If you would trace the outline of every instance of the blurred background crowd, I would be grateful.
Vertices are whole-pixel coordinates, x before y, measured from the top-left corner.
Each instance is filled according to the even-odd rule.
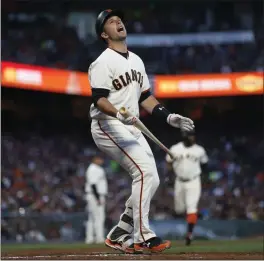
[[[80,115],[76,116],[73,112],[80,108],[76,100],[88,109],[90,104],[89,98],[80,99],[62,95],[37,93],[28,91],[3,89],[3,108],[10,108],[2,111],[2,178],[1,182],[2,192],[2,232],[2,236],[10,238],[20,235],[24,235],[23,239],[32,238],[28,234],[34,226],[35,221],[28,219],[23,231],[21,218],[27,215],[59,215],[79,213],[86,211],[86,204],[84,191],[85,181],[85,172],[93,155],[98,152],[91,138],[89,122],[85,116]],[[198,110],[193,108],[201,108],[201,116],[196,119],[197,141],[206,148],[210,160],[208,172],[202,174],[203,184],[203,192],[199,208],[200,218],[205,220],[210,219],[237,219],[260,220],[264,219],[264,202],[263,198],[264,180],[264,152],[263,126],[262,97],[237,97],[217,98],[208,103],[208,99],[193,101],[182,99],[176,104],[169,100],[166,105],[169,109],[189,116]],[[111,226],[114,221],[118,219],[123,209],[123,204],[130,194],[131,188],[131,178],[120,166],[105,156],[105,167],[109,184],[109,193],[107,199],[107,227]],[[174,177],[166,170],[165,154],[150,141],[151,146],[154,152],[161,181],[161,185],[154,198],[150,213],[151,220],[162,220],[178,218],[174,212],[173,197]],[[169,147],[181,139],[180,133],[165,125],[157,126],[151,117],[142,112],[142,118],[147,125],[162,142]],[[64,238],[60,231],[51,231],[47,238]],[[17,97],[13,101],[15,105],[11,108],[9,97]],[[250,104],[251,110],[243,109],[245,103]],[[74,233],[70,223],[66,223],[67,229]],[[226,104],[227,108],[220,105]],[[18,219],[13,218],[18,215]]]
[[[66,222],[59,228],[50,230],[44,235],[34,221],[25,223],[22,218],[26,215],[72,214],[86,211],[86,204],[84,194],[85,172],[90,162],[91,156],[98,151],[91,137],[88,111],[92,100],[88,97],[79,97],[2,88],[2,151],[1,155],[2,169],[1,187],[2,239],[27,240],[44,241],[51,238],[77,239],[82,235],[76,235],[71,222]],[[193,118],[197,127],[197,139],[206,149],[210,160],[208,172],[203,174],[203,191],[199,211],[201,219],[240,219],[259,220],[264,219],[264,150],[263,127],[263,98],[258,96],[220,98],[167,100],[162,101],[170,110]],[[125,11],[127,17],[126,26],[129,34],[175,34],[217,32],[227,32],[250,30],[254,35],[254,42],[236,43],[162,46],[150,48],[137,46],[128,48],[142,57],[149,74],[171,74],[227,72],[240,71],[264,71],[264,22],[261,2],[200,2],[190,4],[180,2],[170,9],[161,1],[154,1],[150,4],[131,4],[131,8]],[[92,34],[83,34],[81,28],[70,26],[67,18],[70,12],[86,11],[92,6],[76,1],[65,2],[65,12],[57,3],[51,4],[52,8],[38,3],[38,9],[34,1],[24,2],[3,1],[1,49],[1,58],[5,61],[10,61],[86,72],[89,65],[100,53],[104,46]],[[131,179],[117,164],[106,157],[105,165],[109,186],[109,194],[107,200],[107,227],[119,218],[125,200],[130,194]],[[150,142],[154,152],[161,180],[161,185],[154,198],[150,214],[151,219],[160,220],[176,218],[173,208],[173,179],[169,179],[164,158],[165,154]],[[170,146],[180,140],[180,134],[168,126],[157,126],[143,110],[141,115],[145,123],[165,145]],[[97,14],[99,10],[110,7],[96,1],[93,11]]]
[[[130,8],[124,8],[127,29],[129,34],[147,35],[152,34],[176,34],[218,32],[231,33],[252,30],[254,34],[254,41],[239,40],[224,42],[224,35],[219,43],[206,42],[198,45],[190,45],[150,46],[130,46],[129,49],[141,56],[145,63],[148,73],[164,74],[187,73],[228,72],[250,70],[263,70],[264,52],[263,48],[264,40],[264,26],[262,16],[263,9],[261,1],[247,2],[234,1],[229,2],[203,1],[190,3],[178,2],[173,4],[172,8],[168,8],[162,1],[153,1],[147,4],[144,2],[130,3]],[[52,11],[46,5],[37,7],[43,12],[27,12],[35,7],[30,5],[32,1],[18,5],[13,3],[13,12],[7,12],[2,14],[2,60],[15,61],[23,63],[34,64],[59,68],[77,70],[86,72],[89,65],[100,53],[104,47],[102,43],[95,38],[92,32],[82,29],[89,25],[85,24],[72,25],[74,18],[72,12],[77,11],[90,11],[90,6],[83,3],[65,3],[64,12],[58,4],[51,5]],[[96,14],[105,7],[103,2],[93,4],[93,12]],[[119,3],[112,2],[113,8],[122,8]],[[7,7],[14,1],[6,1]]]

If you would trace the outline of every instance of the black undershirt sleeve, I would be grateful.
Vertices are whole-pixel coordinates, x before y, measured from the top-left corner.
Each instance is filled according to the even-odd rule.
[[[93,193],[97,200],[101,199],[99,197],[99,195],[95,184],[91,185],[91,186]]]
[[[201,165],[202,173],[206,174],[208,170],[208,164],[206,163],[201,163]]]
[[[150,96],[151,96],[151,94],[150,90],[148,90],[142,93],[141,94],[139,101],[139,103],[141,103],[145,100]]]
[[[101,88],[92,88],[92,100],[94,104],[95,108],[97,105],[97,103],[99,99],[103,97],[107,98],[110,92],[110,90]]]

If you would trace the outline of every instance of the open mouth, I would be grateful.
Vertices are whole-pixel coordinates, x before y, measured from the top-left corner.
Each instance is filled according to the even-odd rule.
[[[117,31],[119,32],[123,32],[124,30],[124,28],[123,27],[119,27]]]

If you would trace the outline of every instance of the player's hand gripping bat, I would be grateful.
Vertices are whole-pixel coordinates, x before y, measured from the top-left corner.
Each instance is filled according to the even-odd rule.
[[[147,136],[162,149],[167,153],[168,153],[173,160],[174,156],[172,152],[163,144],[156,138],[142,122],[137,117],[137,121],[134,124],[134,126],[144,133]],[[124,107],[122,107],[119,111],[119,112],[122,116],[126,118],[127,117],[134,116]]]

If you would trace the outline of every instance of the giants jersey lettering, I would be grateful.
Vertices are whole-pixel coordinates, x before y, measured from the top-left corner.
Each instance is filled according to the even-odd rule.
[[[175,158],[175,160],[172,164],[173,169],[175,174],[180,177],[188,179],[190,179],[196,176],[201,174],[201,168],[200,164],[203,164],[208,162],[208,158],[204,148],[199,145],[195,144],[194,145],[190,147],[185,147],[183,143],[184,142],[180,142],[175,145],[172,146],[170,150],[171,150]],[[171,162],[171,159],[169,155],[166,155],[166,158],[167,162]]]
[[[130,52],[127,59],[115,51],[109,48],[108,48],[89,66],[88,74],[91,88],[99,88],[108,89],[110,92],[108,98],[109,102],[118,110],[124,106],[134,115],[138,117],[139,115],[139,107],[138,102],[142,92],[147,91],[150,87],[149,81],[145,71],[145,68],[142,60],[134,53]],[[101,112],[92,103],[90,110],[91,119],[116,119]]]

